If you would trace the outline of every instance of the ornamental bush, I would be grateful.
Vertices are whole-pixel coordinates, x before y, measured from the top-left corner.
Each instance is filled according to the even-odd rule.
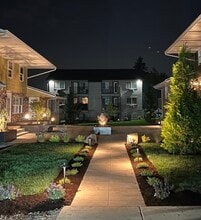
[[[183,47],[180,52],[178,61],[173,65],[173,77],[170,78],[170,85],[169,100],[166,106],[166,112],[161,135],[163,139],[161,146],[165,149],[170,153],[177,154],[195,154],[201,151],[201,112],[201,99],[198,95],[192,83],[196,79],[197,75],[194,67],[195,65],[190,58],[185,47]]]

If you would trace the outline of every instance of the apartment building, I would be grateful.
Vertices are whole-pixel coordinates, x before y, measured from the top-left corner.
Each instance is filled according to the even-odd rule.
[[[77,117],[81,120],[97,120],[97,116],[102,112],[106,111],[108,105],[112,103],[116,110],[116,114],[115,119],[121,119],[119,120],[130,119],[135,119],[144,117],[142,104],[143,94],[142,95],[143,81],[139,77],[134,71],[133,69],[76,69],[71,70],[67,69],[57,69],[56,71],[51,73],[47,79],[48,81],[48,90],[51,94],[55,95],[59,95],[61,91],[66,95],[72,92],[74,95],[74,103],[78,103],[80,107],[79,115]]]

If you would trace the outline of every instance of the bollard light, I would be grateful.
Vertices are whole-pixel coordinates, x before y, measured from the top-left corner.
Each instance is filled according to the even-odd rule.
[[[63,169],[64,183],[64,187],[66,183],[65,181],[67,180],[65,180],[66,178],[66,168],[68,167],[66,163],[63,163],[62,167]]]
[[[135,144],[134,145],[138,144],[138,133],[130,133],[132,134],[127,134],[127,144],[133,144],[131,145]]]

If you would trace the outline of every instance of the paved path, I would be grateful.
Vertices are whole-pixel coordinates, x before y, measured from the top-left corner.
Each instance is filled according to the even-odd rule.
[[[139,213],[138,206],[144,207],[145,205],[136,179],[125,147],[125,136],[117,134],[110,136],[100,136],[99,143],[81,184],[71,206],[64,207],[58,217],[58,220],[69,219],[114,219],[122,219],[123,214],[125,218],[128,209],[136,207]],[[107,216],[113,215],[113,218],[104,218]]]

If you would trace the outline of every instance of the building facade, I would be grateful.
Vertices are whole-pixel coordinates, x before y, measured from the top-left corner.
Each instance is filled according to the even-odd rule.
[[[74,103],[80,105],[80,110],[77,116],[80,120],[97,120],[97,116],[101,113],[107,111],[108,106],[111,105],[115,108],[116,112],[114,119],[118,119],[122,120],[127,119],[132,119],[143,118],[144,115],[142,105],[142,99],[143,95],[142,92],[143,82],[140,78],[136,76],[133,70],[125,69],[116,70],[114,69],[102,70],[104,69],[95,70],[91,69],[89,70],[57,70],[49,75],[48,82],[49,92],[54,95],[59,95],[60,90],[66,95],[72,92],[74,95]]]
[[[0,29],[0,110],[6,110],[7,114],[7,122],[10,123],[20,122],[25,120],[25,114],[30,113],[30,103],[34,100],[40,101],[46,109],[49,107],[48,104],[50,99],[55,99],[55,96],[47,92],[28,86],[28,80],[29,76],[28,73],[29,69],[50,69],[54,70],[55,66],[31,48],[17,37],[7,30]]]

